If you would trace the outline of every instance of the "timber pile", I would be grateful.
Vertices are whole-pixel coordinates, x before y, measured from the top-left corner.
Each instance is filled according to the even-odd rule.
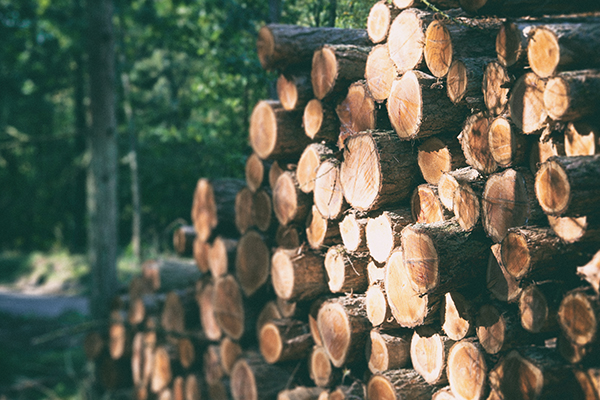
[[[262,100],[253,108],[248,136],[254,153],[247,158],[245,182],[199,179],[192,208],[195,236],[182,228],[173,241],[182,252],[191,250],[203,277],[162,297],[155,291],[136,289],[114,313],[125,341],[106,357],[114,365],[127,356],[138,398],[331,399],[542,399],[549,398],[598,399],[600,395],[600,207],[600,162],[599,147],[600,53],[600,14],[594,1],[514,0],[442,0],[432,2],[446,12],[436,14],[416,0],[375,3],[364,30],[267,25],[258,34],[258,54],[264,69],[279,71],[278,100]],[[122,310],[137,301],[156,313],[133,320]],[[545,13],[588,12],[570,15],[539,15]]]

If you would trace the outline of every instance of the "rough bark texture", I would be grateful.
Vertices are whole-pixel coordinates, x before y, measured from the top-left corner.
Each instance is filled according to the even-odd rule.
[[[407,330],[397,331],[389,334],[381,332],[378,328],[373,328],[370,333],[370,340],[367,341],[366,352],[366,357],[368,361],[369,370],[373,373],[383,372],[388,370],[402,368],[406,367],[410,360],[410,354],[411,332]]]
[[[341,167],[341,180],[345,198],[351,206],[361,211],[369,211],[401,200],[407,197],[416,184],[416,170],[417,166],[411,143],[401,142],[394,132],[386,131],[374,131],[376,132],[362,133],[348,138],[344,151],[344,160]]]
[[[328,44],[315,51],[312,62],[311,77],[312,85],[314,94],[317,99],[331,98],[348,88],[349,84],[362,78],[364,74],[366,62],[370,49],[370,47],[345,44],[333,45]]]
[[[316,298],[322,294],[329,292],[324,264],[324,260],[323,256],[302,247],[288,250],[280,248],[273,254],[272,261],[271,277],[276,294],[283,299],[290,301],[311,300]]]
[[[258,56],[263,68],[269,70],[280,69],[293,64],[309,64],[315,50],[326,44],[345,44],[368,45],[369,41],[366,30],[356,29],[345,29],[321,27],[317,28],[291,25],[270,24],[261,28],[258,34],[257,45]]]
[[[591,0],[586,0],[565,4],[565,1],[555,0],[460,0],[460,4],[463,10],[469,13],[484,15],[493,15],[511,17],[530,15],[555,14],[559,14],[590,11],[595,10],[598,6]]]
[[[600,101],[600,70],[581,70],[575,71],[563,72],[549,80],[544,91],[543,98],[544,106],[551,119],[562,121],[572,121],[595,115],[598,111],[597,103]]]
[[[267,364],[258,353],[248,353],[236,362],[232,370],[230,381],[232,397],[236,400],[260,400],[264,399],[275,400],[279,392],[284,389],[291,376],[291,372],[289,368],[285,368],[281,366]]]
[[[308,324],[298,320],[288,319],[278,319],[266,323],[260,331],[259,338],[259,344],[261,353],[266,361],[271,364],[292,360],[305,359],[314,343],[310,333]]]

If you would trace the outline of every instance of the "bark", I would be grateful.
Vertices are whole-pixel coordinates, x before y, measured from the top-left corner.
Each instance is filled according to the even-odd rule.
[[[306,70],[298,69],[292,69],[280,74],[276,85],[278,97],[284,110],[304,109],[305,105],[313,98],[312,85],[309,74]]]
[[[550,118],[561,121],[570,121],[579,120],[585,117],[596,117],[598,110],[596,104],[600,99],[600,70],[580,70],[576,71],[563,72],[554,77],[549,79],[543,94],[543,98],[544,106]]]
[[[310,64],[314,51],[326,44],[343,44],[368,45],[369,41],[366,30],[317,27],[304,27],[292,25],[269,24],[261,28],[258,34],[257,45],[258,56],[262,66],[267,70],[283,69],[287,66],[297,64]]]
[[[310,333],[308,324],[298,320],[288,319],[278,319],[266,323],[260,331],[259,338],[259,345],[261,353],[265,360],[270,364],[293,360],[306,359],[314,343]]]
[[[260,332],[263,326],[268,322],[279,319],[283,318],[282,314],[277,305],[275,300],[268,300],[262,308],[259,314],[255,324],[256,328],[257,337],[260,338]]]
[[[379,329],[375,328],[370,331],[370,340],[367,341],[366,354],[369,369],[373,374],[395,369],[406,367],[410,360],[411,335],[410,331],[397,331],[389,334],[381,332]]]
[[[323,143],[312,143],[306,147],[300,157],[296,171],[297,179],[301,190],[305,193],[311,193],[314,189],[317,176],[317,171],[322,163],[333,156],[335,152],[333,148]]]
[[[452,391],[457,398],[466,399],[480,399],[484,393],[486,381],[487,369],[484,353],[479,344],[471,339],[464,339],[455,343],[449,351],[447,362],[447,377]]]
[[[344,152],[344,159],[340,170],[343,193],[346,199],[351,206],[360,211],[368,211],[405,199],[416,184],[416,159],[413,155],[413,150],[410,143],[400,141],[398,137],[392,132],[375,131],[348,137]]]
[[[379,216],[370,218],[369,219],[365,229],[366,242],[370,254],[375,261],[382,263],[386,261],[393,250],[401,244],[401,232],[404,227],[413,222],[413,218],[411,212],[408,208],[401,208],[393,211],[383,211]]]
[[[312,211],[307,220],[307,224],[306,232],[307,240],[311,248],[317,250],[329,247],[338,243],[339,243],[340,237],[339,226],[337,222],[324,218],[313,204]]]
[[[442,93],[443,85],[436,85],[437,78],[420,71],[407,71],[401,78],[394,81],[387,104],[388,115],[393,128],[401,139],[405,140],[426,137],[447,132],[458,131],[462,125],[468,112],[466,107],[456,106]]]
[[[395,0],[392,2],[394,6],[400,9],[410,8],[411,7],[418,8],[422,8],[429,7],[428,5],[419,0]],[[455,9],[461,6],[458,0],[434,0],[428,2],[430,3],[438,8],[443,10],[448,9]]]
[[[339,228],[343,244],[349,252],[362,252],[368,249],[366,241],[365,232],[366,226],[369,219],[360,215],[360,213],[352,210],[346,214],[346,215],[339,224]]]
[[[469,116],[465,122],[463,129],[458,138],[461,144],[462,148],[467,164],[468,164],[483,174],[488,175],[497,170],[498,166],[491,153],[489,141],[489,131],[490,121],[483,112]]]
[[[228,239],[219,236],[214,239],[209,251],[208,258],[209,268],[213,277],[216,278],[232,272],[234,268],[235,252],[238,244],[238,240]]]
[[[145,263],[143,267],[145,277],[152,282],[152,287],[154,292],[167,292],[191,286],[199,279],[203,277],[203,273],[199,271],[195,263],[191,260],[172,258],[164,258],[154,263]]]
[[[477,184],[477,182],[483,182],[483,178],[477,170],[471,167],[467,167],[447,172],[442,174],[438,182],[438,195],[442,204],[447,210],[454,210],[454,195],[456,190],[461,183],[472,183]]]
[[[442,329],[449,339],[456,341],[465,338],[474,332],[474,311],[472,308],[471,301],[466,299],[461,293],[455,291],[453,292],[447,292],[444,297],[444,301],[441,313],[441,317]]]
[[[366,27],[369,38],[373,43],[378,43],[383,42],[386,40],[391,22],[396,18],[400,11],[399,9],[384,1],[379,1],[372,6],[368,15]]]
[[[521,76],[515,83],[512,89],[509,101],[509,110],[512,122],[521,130],[526,134],[534,133],[544,127],[548,115],[544,105],[543,97],[547,81],[539,77],[533,73],[529,72]]]
[[[502,172],[491,175],[486,183],[482,197],[483,227],[489,237],[495,242],[501,242],[511,227],[515,227],[534,224],[543,220],[543,214],[535,197],[530,174],[526,171],[520,171],[508,169]]]
[[[512,308],[503,308],[497,307],[491,304],[484,304],[479,309],[475,324],[477,336],[480,344],[487,354],[497,354],[519,346],[528,345],[534,342],[533,337],[521,328],[520,319],[516,311]]]
[[[389,96],[393,82],[398,76],[395,65],[390,57],[387,44],[381,44],[374,47],[369,54],[366,63],[364,77],[367,83],[367,86],[374,100],[378,102],[384,102]],[[382,4],[381,2],[375,4]]]
[[[433,393],[438,387],[427,384],[419,374],[414,369],[396,369],[373,375],[369,380],[367,386],[367,394],[366,399],[371,400],[396,399],[406,399],[423,400],[430,399]]]
[[[193,255],[193,243],[195,239],[196,235],[195,230],[193,226],[181,226],[175,230],[173,234],[173,247],[175,251],[179,256],[183,256],[187,257]]]
[[[318,329],[325,349],[332,363],[336,367],[340,367],[352,362],[365,359],[363,351],[371,326],[366,314],[365,299],[364,295],[350,295],[352,294],[341,297],[333,298],[326,301],[322,304],[318,312],[317,323]]]
[[[501,115],[506,109],[509,99],[508,95],[511,86],[513,86],[508,71],[500,63],[493,61],[487,64],[483,75],[482,88],[485,104],[489,113],[493,116]]]
[[[326,254],[324,263],[328,278],[328,282],[329,290],[333,293],[364,293],[368,286],[367,266],[369,261],[366,255],[353,254],[346,252],[343,245],[341,244],[330,247]]]
[[[346,90],[351,83],[363,78],[365,69],[366,62],[370,47],[347,44],[328,44],[315,51],[312,61],[311,76],[313,91],[316,98],[320,100],[334,98]]]
[[[244,187],[245,183],[243,180],[230,178],[211,180],[204,178],[198,180],[194,194],[192,209],[192,220],[198,236],[202,241],[207,241],[212,234],[222,234],[228,237],[235,237],[237,232],[234,225],[235,217],[235,201],[237,193]]]
[[[600,171],[600,156],[578,156],[576,157],[555,157],[550,159],[540,167],[535,180],[535,191],[542,210],[547,214],[555,216],[566,216],[571,217],[590,216],[597,212],[598,208],[595,202],[600,196],[600,187],[599,183]]]
[[[278,247],[289,249],[294,249],[300,247],[304,240],[303,234],[298,226],[294,225],[287,225],[289,226],[280,225],[277,230],[275,237],[275,241]]]
[[[284,109],[279,101],[267,100],[262,100],[257,103],[252,112],[250,119],[250,143],[255,153],[262,159],[272,159],[279,160],[293,158],[299,156],[309,142],[309,138],[304,133],[302,126],[302,110],[293,110],[289,111]]]
[[[295,249],[277,249],[273,255],[272,260],[271,279],[277,296],[286,300],[291,301],[312,300],[323,294],[329,292],[324,264],[324,259],[322,255],[311,251],[304,247],[300,247]]]
[[[397,71],[402,74],[410,70],[417,69],[424,64],[423,50],[425,42],[425,32],[427,27],[434,18],[434,13],[416,9],[408,9],[401,12],[393,21],[390,27],[387,44],[390,56],[396,66]]]
[[[457,222],[451,220],[433,224],[418,224],[408,225],[402,232],[402,245],[404,249],[404,261],[408,269],[408,278],[413,289],[418,293],[422,294],[455,290],[470,283],[483,282],[483,271],[480,266],[488,255],[489,243],[479,232],[468,232],[461,229]]]
[[[461,150],[459,141],[455,135],[444,135],[426,139],[418,148],[418,154],[417,159],[420,171],[426,182],[433,185],[437,185],[441,176],[443,173],[458,169],[466,166],[465,156]]]
[[[256,153],[252,153],[246,160],[245,169],[245,173],[246,185],[250,190],[250,191],[254,192],[262,186],[266,184],[268,180],[268,173],[270,165],[260,159],[260,158]]]
[[[529,149],[528,142],[525,136],[520,132],[510,123],[509,119],[503,116],[500,116],[490,121],[488,133],[488,138],[489,152],[492,158],[499,167],[503,168],[515,166],[523,163],[527,154]]]
[[[240,287],[246,296],[250,297],[267,282],[269,276],[270,264],[270,251],[262,236],[258,233],[254,231],[248,231],[245,235],[241,237],[237,247],[237,252],[235,260],[235,274],[240,284]]]
[[[447,95],[453,104],[466,106],[471,109],[478,110],[484,109],[485,105],[482,84],[486,65],[491,61],[489,57],[475,58],[455,59],[450,66],[446,78],[446,87]]]
[[[236,400],[273,400],[277,398],[277,394],[287,386],[292,372],[289,368],[276,365],[267,364],[258,353],[249,353],[237,361],[232,370],[230,381],[232,397]]]
[[[293,223],[304,222],[310,211],[311,211],[312,201],[309,195],[301,191],[295,172],[288,171],[280,175],[273,191],[273,205],[276,216],[281,225],[286,225]]]
[[[303,119],[302,120],[306,136],[316,141],[324,141],[330,143],[335,143],[338,139],[340,128],[340,121],[333,107],[328,104],[323,104],[319,99],[312,99],[307,104],[304,110]]]
[[[559,14],[592,11],[597,9],[597,5],[593,1],[587,0],[579,1],[566,4],[563,1],[553,0],[482,0],[478,1],[474,0],[460,0],[460,4],[462,9],[469,13],[481,15],[494,15],[508,17],[513,17],[530,15]]]
[[[344,198],[340,174],[340,160],[330,158],[323,161],[317,170],[315,180],[315,184],[313,196],[313,201],[319,213],[325,218],[329,220],[338,220],[348,206]]]
[[[424,224],[440,222],[451,218],[452,214],[442,206],[437,193],[437,186],[429,184],[421,184],[413,191],[413,195],[411,201],[411,207],[412,219],[417,223],[426,223]]]
[[[161,313],[160,318],[160,322],[161,328],[168,334],[167,339],[183,334],[187,331],[192,331],[200,326],[198,305],[195,300],[193,287],[189,289],[174,291],[167,293]]]

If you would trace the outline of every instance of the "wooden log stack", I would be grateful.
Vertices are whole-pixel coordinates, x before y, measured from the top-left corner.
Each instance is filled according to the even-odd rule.
[[[178,303],[142,285],[127,297],[129,308],[135,301],[157,313],[129,323],[117,306],[109,338],[111,363],[130,355],[136,399],[163,398],[304,399],[599,399],[600,393],[600,170],[598,131],[600,127],[600,7],[593,1],[562,2],[551,0],[423,1],[376,2],[364,30],[268,25],[260,29],[257,46],[263,68],[279,71],[278,98],[258,102],[252,113],[248,135],[254,152],[247,159],[244,181],[199,179],[192,206],[195,237],[179,232],[176,244],[192,251],[202,278],[178,288]]]

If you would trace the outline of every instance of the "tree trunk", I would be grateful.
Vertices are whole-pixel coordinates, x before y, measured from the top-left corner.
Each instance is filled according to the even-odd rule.
[[[394,369],[378,374],[373,375],[369,380],[367,387],[367,400],[402,399],[425,400],[430,399],[437,387],[426,383],[420,375],[413,369]]]
[[[416,9],[408,9],[401,12],[393,21],[390,27],[387,44],[390,56],[396,66],[397,71],[401,74],[411,70],[416,69],[424,65],[423,49],[425,44],[425,32],[427,27],[434,18],[434,13]]]
[[[516,126],[526,134],[535,133],[544,127],[546,119],[548,115],[544,105],[544,101],[543,97],[546,86],[546,80],[539,77],[533,73],[529,72],[521,76],[515,83],[512,89],[509,101],[509,110],[511,119]]]
[[[279,248],[273,255],[272,260],[271,279],[277,296],[286,300],[291,301],[311,300],[316,298],[321,295],[329,292],[323,256],[317,253],[310,251],[302,246],[296,249],[287,249]]]
[[[118,236],[117,232],[118,204],[117,198],[118,160],[115,102],[115,66],[114,39],[112,23],[113,8],[110,0],[88,1],[87,12],[89,20],[88,43],[91,124],[87,143],[90,156],[87,179],[87,198],[89,259],[92,273],[91,294],[91,310],[96,319],[108,316],[109,299],[116,293],[117,285],[116,269]]]
[[[266,70],[283,69],[287,66],[298,64],[305,64],[309,65],[315,50],[326,44],[337,44],[370,45],[366,30],[356,29],[347,29],[316,27],[304,27],[292,25],[269,24],[259,30],[257,42],[257,52],[261,64]]]
[[[384,42],[388,35],[389,28],[391,23],[396,17],[399,14],[400,10],[392,5],[384,1],[379,1],[372,6],[368,15],[366,27],[369,38],[373,43],[377,43]]]
[[[365,79],[369,90],[374,100],[381,103],[385,101],[389,96],[393,82],[398,76],[395,65],[390,57],[387,44],[381,44],[374,47],[369,54],[366,62],[365,71]],[[383,4],[383,2],[379,2],[378,4]]]
[[[340,238],[339,225],[337,221],[333,221],[325,218],[321,214],[317,209],[315,205],[313,205],[312,212],[307,220],[306,234],[308,243],[312,249],[317,250],[323,249],[339,243]]]
[[[279,176],[273,192],[273,207],[277,218],[281,225],[287,225],[293,223],[304,223],[311,209],[312,203],[312,198],[301,190],[298,181],[294,172],[287,171]]]
[[[457,398],[464,399],[480,399],[484,393],[487,373],[487,367],[483,351],[478,343],[470,339],[463,339],[453,345],[449,352],[447,360],[447,377],[452,391]]]
[[[600,89],[600,70],[582,70],[563,72],[548,80],[543,96],[544,107],[552,120],[567,121],[579,120],[585,117],[591,117],[597,115],[598,109],[596,104],[600,99],[598,93]]]
[[[413,195],[411,199],[411,207],[412,219],[417,223],[424,223],[426,224],[440,222],[451,218],[452,214],[442,206],[437,193],[437,186],[429,184],[421,184],[413,191]]]
[[[411,144],[407,142],[401,142],[397,136],[392,132],[375,131],[351,136],[347,140],[344,152],[344,160],[341,167],[341,179],[344,196],[351,206],[360,211],[368,211],[399,201],[408,197],[411,191],[416,185],[416,174],[417,168],[416,159],[413,155],[413,149]]]
[[[509,17],[513,17],[530,15],[555,14],[561,14],[590,11],[595,10],[597,5],[594,1],[586,0],[565,4],[564,1],[556,0],[485,0],[481,1],[469,0],[460,0],[460,4],[463,10],[469,13],[483,15],[495,15]]]
[[[310,333],[308,324],[298,320],[286,319],[279,319],[267,322],[260,331],[259,336],[259,345],[262,356],[270,364],[293,360],[306,359],[314,343]]]
[[[437,78],[417,70],[406,72],[401,78],[394,81],[387,104],[389,118],[392,126],[400,138],[404,140],[427,137],[438,134],[460,130],[468,111],[466,107],[455,106],[443,92],[443,85],[436,85]]]
[[[375,328],[370,331],[370,340],[367,341],[366,352],[366,356],[369,369],[373,374],[406,367],[410,360],[410,352],[411,336],[410,331],[398,331],[392,334],[382,333],[379,329]]]
[[[488,137],[489,152],[496,163],[499,167],[503,168],[515,166],[524,162],[529,148],[526,137],[513,127],[508,118],[500,116],[490,121]]]
[[[338,220],[348,206],[344,198],[340,175],[340,160],[330,158],[323,161],[316,172],[313,198],[314,204],[321,215],[329,220]]]
[[[333,298],[326,301],[322,304],[319,310],[317,320],[318,329],[325,349],[333,365],[337,367],[340,367],[351,362],[364,359],[364,346],[366,342],[371,325],[366,315],[365,299],[364,295],[360,296],[350,294],[342,297]]]
[[[202,241],[206,241],[210,238],[212,234],[222,234],[228,237],[235,237],[237,232],[235,225],[234,227],[235,215],[235,202],[237,193],[246,185],[243,180],[230,178],[211,180],[202,178],[198,180],[194,194],[192,209],[192,220],[198,236]]]
[[[270,251],[262,236],[257,231],[248,231],[245,235],[241,237],[237,247],[237,252],[235,260],[235,274],[245,295],[250,297],[267,282],[269,276],[270,264]]]
[[[327,272],[329,289],[333,293],[364,293],[368,286],[367,267],[369,259],[364,255],[353,254],[346,252],[342,243],[329,248],[326,254],[324,262],[325,268]]]
[[[305,105],[313,98],[312,86],[308,71],[295,69],[280,74],[276,84],[278,97],[282,106],[285,110],[304,109]]]
[[[467,118],[463,129],[458,138],[461,144],[464,155],[467,163],[484,175],[488,175],[494,172],[499,167],[492,156],[489,143],[489,126],[490,122],[484,113],[478,113]]]
[[[353,45],[349,44],[327,44],[315,51],[312,61],[311,78],[313,90],[315,97],[320,100],[326,99],[331,99],[347,89],[351,82],[356,81],[364,77],[365,66],[370,47]]]
[[[262,159],[274,159],[278,160],[296,157],[300,154],[309,143],[309,139],[305,134],[302,128],[302,120],[303,110],[296,110],[288,111],[284,109],[279,101],[267,100],[262,100],[257,103],[253,110],[250,120],[250,131],[249,133],[250,143],[255,153]]]
[[[369,252],[375,261],[382,263],[386,261],[393,250],[401,244],[401,232],[404,227],[413,222],[413,218],[411,212],[408,208],[401,208],[393,211],[383,211],[379,216],[368,219],[365,230],[366,241]]]
[[[419,167],[423,177],[427,183],[434,185],[438,185],[440,177],[443,173],[458,169],[466,166],[465,156],[461,150],[459,141],[455,135],[445,135],[443,136],[433,137],[426,140],[418,147],[418,154],[417,159]]]
[[[296,176],[301,190],[305,193],[311,193],[314,189],[317,176],[317,171],[322,163],[326,160],[334,156],[335,152],[333,148],[323,143],[312,143],[306,147],[299,159],[296,171]]]
[[[442,174],[438,182],[438,195],[443,206],[449,210],[454,210],[454,196],[456,191],[460,184],[465,183],[470,183],[483,182],[483,178],[477,170],[471,167],[467,167],[447,172]]]
[[[319,99],[312,99],[307,104],[304,110],[303,119],[303,123],[305,134],[311,139],[317,141],[324,141],[330,143],[336,143],[338,140],[340,129],[340,121],[333,107],[328,104],[323,104]]]

